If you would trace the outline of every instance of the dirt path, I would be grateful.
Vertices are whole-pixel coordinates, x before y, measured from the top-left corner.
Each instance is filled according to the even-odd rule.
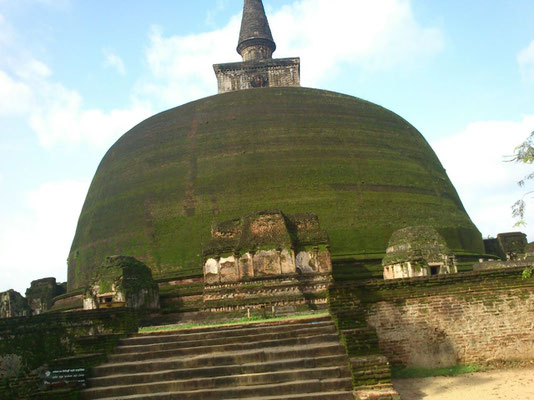
[[[534,366],[529,368],[488,371],[450,377],[441,377],[410,379],[401,379],[393,381],[394,386],[404,400],[420,400],[424,399],[439,400],[491,400],[495,399],[504,400],[511,400],[522,399],[527,400],[534,399]]]

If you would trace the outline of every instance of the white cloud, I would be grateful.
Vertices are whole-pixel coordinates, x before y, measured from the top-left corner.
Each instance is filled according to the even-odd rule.
[[[410,0],[376,0],[371,2],[366,0],[301,0],[283,8],[272,16],[270,23],[282,56],[300,56],[305,67],[301,73],[304,85],[315,85],[330,75],[336,66],[345,63],[371,70],[379,70],[408,65],[412,67],[429,56],[441,50],[443,41],[440,31],[434,28],[423,28],[415,21]]]
[[[30,285],[31,280],[51,276],[55,277],[60,281],[66,281],[66,260],[84,199],[89,186],[89,180],[67,180],[63,181],[45,183],[24,196],[24,206],[20,213],[8,217],[0,223],[0,246],[2,279],[0,283],[0,292],[12,288],[24,294],[25,289]]]
[[[236,61],[237,55],[229,59],[235,51],[235,44],[239,27],[239,21],[236,16],[226,27],[210,32],[185,36],[177,36],[165,37],[159,28],[154,27],[149,35],[150,45],[146,52],[146,56],[151,75],[148,79],[140,83],[138,90],[144,95],[149,95],[157,102],[161,102],[162,106],[178,105],[191,100],[215,94],[216,88],[216,81],[212,66],[214,62]]]
[[[511,217],[511,205],[525,194],[526,189],[518,187],[517,182],[532,171],[532,165],[528,165],[506,162],[507,157],[513,154],[514,148],[523,142],[534,129],[534,115],[523,117],[522,121],[494,121],[476,122],[469,125],[460,133],[433,143],[433,147],[457,190],[468,213],[481,232],[485,236],[518,229],[513,226],[516,221]],[[534,200],[527,204],[526,228],[520,228],[529,236],[529,240],[534,240]]]
[[[151,106],[133,98],[125,107],[104,110],[85,107],[83,96],[77,91],[65,86],[54,78],[51,69],[43,62],[34,58],[25,51],[19,50],[19,45],[14,41],[10,24],[0,14],[0,117],[14,117],[24,119],[37,136],[41,145],[48,148],[60,145],[87,145],[104,150],[129,129],[149,116],[153,113]],[[118,56],[108,53],[107,62],[120,73],[125,71],[124,64]],[[8,48],[6,56],[2,58],[3,31],[9,34],[4,41]],[[44,0],[47,4],[56,6],[68,4],[68,1]]]
[[[17,68],[15,72],[17,76],[24,80],[29,81],[38,81],[41,79],[47,78],[51,76],[52,72],[46,64],[32,58],[25,62],[17,65]]]
[[[84,109],[83,100],[78,92],[67,89],[60,84],[47,82],[41,85],[40,92],[42,99],[39,105],[35,106],[30,113],[29,122],[32,129],[38,136],[40,142],[44,147],[49,148],[59,144],[68,144],[73,145],[86,143],[98,148],[107,148],[126,131],[152,114],[150,107],[134,102],[127,109],[114,109],[108,112],[97,109]]]
[[[300,0],[283,7],[268,17],[278,49],[274,57],[301,56],[304,67],[302,71],[302,82],[304,86],[315,86],[323,80],[329,79],[339,65],[349,64],[370,70],[417,65],[442,48],[443,40],[439,30],[421,27],[414,18],[409,0],[377,0],[370,2],[366,0]],[[140,84],[139,91],[159,99],[167,106],[174,105],[215,93],[217,84],[211,64],[241,60],[236,51],[241,15],[233,17],[225,27],[214,31],[192,35],[167,37],[155,27],[150,34],[150,45],[145,53],[152,76]]]
[[[113,109],[109,111],[85,108],[82,96],[77,91],[70,89],[51,79],[52,72],[45,64],[37,60],[31,59],[19,63],[15,78],[4,71],[0,70],[0,116],[16,116],[26,118],[31,129],[37,134],[40,144],[48,148],[62,144],[74,145],[87,144],[99,148],[107,148],[126,131],[152,114],[150,106],[133,100],[128,107],[121,109]]]
[[[32,92],[29,86],[22,82],[12,79],[8,74],[1,70],[0,71],[0,116],[4,116],[21,115],[25,113],[30,109],[30,105],[32,101]]]
[[[529,45],[529,46],[519,52],[517,59],[523,78],[526,81],[534,83],[534,39]]]
[[[106,57],[104,61],[104,66],[107,67],[115,69],[120,75],[124,75],[126,71],[124,63],[122,59],[117,55],[113,53],[107,52],[106,53]]]

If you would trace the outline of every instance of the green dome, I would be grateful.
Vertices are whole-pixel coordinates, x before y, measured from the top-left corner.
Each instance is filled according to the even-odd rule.
[[[86,284],[93,268],[101,264],[106,256],[117,254],[133,256],[147,264],[157,274],[181,269],[201,272],[202,246],[209,242],[211,221],[224,221],[265,209],[279,209],[286,213],[312,212],[318,214],[322,228],[329,234],[333,257],[385,253],[391,234],[398,229],[415,225],[430,225],[435,227],[455,252],[484,253],[481,235],[468,217],[454,188],[435,154],[420,133],[406,121],[387,109],[357,98],[325,91],[302,88],[263,88],[227,93],[199,100],[164,112],[147,119],[122,136],[108,151],[95,174],[81,213],[69,257],[69,291]]]

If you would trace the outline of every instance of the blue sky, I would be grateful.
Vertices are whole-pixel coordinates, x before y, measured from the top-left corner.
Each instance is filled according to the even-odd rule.
[[[212,63],[239,61],[236,48],[242,0],[153,1],[139,0],[0,0],[0,271],[0,291],[14,288],[22,293],[32,280],[51,275],[66,281],[66,260],[78,217],[89,184],[101,158],[112,143],[136,123],[157,112],[216,93],[216,81],[211,68]],[[514,229],[509,206],[525,192],[514,183],[531,169],[502,161],[534,128],[534,2],[530,0],[410,0],[264,0],[277,48],[274,57],[302,57],[302,85],[336,91],[370,100],[398,113],[419,129],[435,149],[457,189],[470,216],[485,237]],[[524,231],[534,240],[534,209],[531,205]]]

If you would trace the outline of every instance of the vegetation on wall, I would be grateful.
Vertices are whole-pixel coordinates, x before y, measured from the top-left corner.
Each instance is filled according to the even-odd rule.
[[[534,130],[522,144],[515,148],[514,154],[510,159],[510,161],[528,164],[532,164],[534,161]],[[512,216],[517,219],[516,226],[526,225],[525,218],[525,211],[526,207],[525,196],[531,195],[534,192],[529,191],[520,199],[515,202],[512,207]],[[534,172],[532,172],[519,181],[518,182],[518,186],[524,187],[528,181],[534,179]]]
[[[61,367],[72,367],[68,363],[68,356],[76,366],[92,366],[104,360],[106,352],[110,351],[116,344],[118,339],[116,335],[129,334],[138,331],[138,316],[134,310],[124,309],[113,310],[84,311],[68,313],[49,313],[26,317],[0,319],[0,398],[28,398],[32,391],[37,390],[39,379],[35,369],[45,365],[53,366],[58,362]],[[15,374],[5,374],[6,363],[11,369],[11,373],[16,365],[17,370]],[[79,359],[71,357],[80,355]]]
[[[328,243],[328,236],[320,227],[319,221],[316,215],[312,213],[303,213],[288,215],[279,210],[265,210],[249,214],[241,218],[212,224],[211,233],[211,240],[203,252],[206,257],[221,256],[225,254],[243,254],[254,251],[275,249],[282,250],[300,250],[315,247],[325,250]]]
[[[229,220],[261,210],[280,209],[289,214],[312,212],[318,215],[322,228],[329,234],[333,257],[384,253],[391,233],[406,226],[428,224],[436,228],[453,251],[483,252],[481,236],[466,214],[455,190],[430,146],[416,129],[397,115],[377,105],[352,97],[325,91],[302,88],[264,88],[223,94],[207,98],[166,111],[144,121],[123,136],[110,148],[97,170],[82,210],[69,258],[69,291],[87,283],[93,269],[109,254],[131,255],[150,266],[157,277],[181,269],[190,271],[196,268],[200,277],[202,249],[209,242],[211,222]]]

